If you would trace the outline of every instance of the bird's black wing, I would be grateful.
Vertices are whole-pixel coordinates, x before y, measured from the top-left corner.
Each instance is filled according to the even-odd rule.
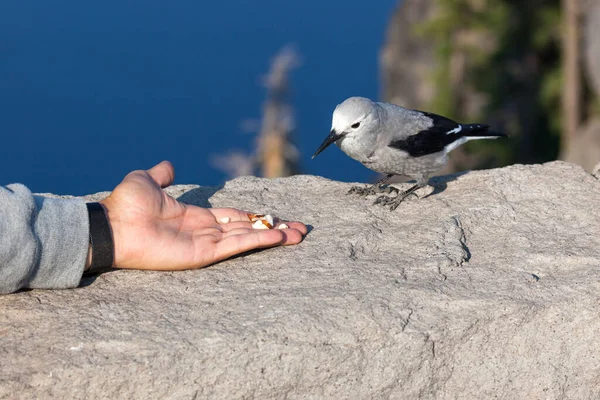
[[[413,135],[409,136],[404,139],[398,139],[391,141],[387,146],[405,151],[414,157],[418,157],[443,151],[446,146],[465,136],[464,126],[448,118],[431,113],[421,112],[424,115],[428,117],[432,120],[432,126]],[[487,129],[487,125],[478,125],[482,130]]]

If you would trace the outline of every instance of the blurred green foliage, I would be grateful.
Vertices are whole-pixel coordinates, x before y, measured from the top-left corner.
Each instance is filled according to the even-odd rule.
[[[488,167],[519,162],[542,162],[556,159],[559,151],[561,124],[561,10],[560,0],[435,0],[437,10],[435,17],[417,25],[417,33],[435,44],[436,66],[431,77],[438,91],[428,109],[434,112],[451,117],[463,122],[488,121],[496,128],[510,134],[511,140],[498,140],[493,143],[469,142],[467,148],[483,155],[479,167]],[[484,95],[478,107],[464,106],[475,94]],[[461,60],[458,77],[455,68],[456,60]]]

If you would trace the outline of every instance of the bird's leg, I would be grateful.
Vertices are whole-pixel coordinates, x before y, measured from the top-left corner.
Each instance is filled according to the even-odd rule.
[[[354,193],[363,196],[373,195],[381,193],[386,193],[390,194],[390,193],[394,192],[398,193],[398,189],[388,186],[383,190],[381,186],[395,175],[393,174],[387,174],[376,182],[376,183],[370,186],[365,187],[357,186],[352,187],[348,192],[348,194]]]
[[[399,190],[397,188],[387,185],[383,185],[392,178],[395,174],[386,174],[385,176],[378,180],[375,184],[371,186],[369,190],[370,190],[372,194],[386,193],[387,194],[395,193],[399,193]]]
[[[373,204],[379,204],[383,206],[390,206],[390,211],[395,210],[400,204],[403,201],[409,196],[413,194],[416,196],[415,191],[423,186],[419,184],[416,184],[407,190],[399,194],[395,197],[383,196],[378,197]]]

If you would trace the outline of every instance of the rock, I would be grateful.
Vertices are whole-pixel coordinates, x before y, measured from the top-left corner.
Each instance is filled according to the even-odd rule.
[[[437,178],[435,190],[422,188],[420,199],[410,198],[394,212],[371,204],[373,200],[345,194],[352,185],[307,175],[270,180],[246,177],[227,182],[223,188],[175,186],[168,192],[190,203],[237,207],[304,221],[313,228],[302,244],[252,253],[201,270],[169,273],[119,270],[84,280],[81,289],[57,291],[27,291],[0,297],[0,398],[195,398],[258,399],[301,398],[363,399],[377,398],[600,398],[598,355],[600,343],[600,182],[581,168],[561,161],[540,165],[522,165]]]
[[[592,175],[598,179],[600,179],[600,162],[596,164],[592,171]]]

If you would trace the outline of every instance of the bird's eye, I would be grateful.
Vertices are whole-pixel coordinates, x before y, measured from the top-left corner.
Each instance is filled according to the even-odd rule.
[[[353,124],[350,126],[354,129],[358,128],[360,126],[360,122],[357,122]]]

